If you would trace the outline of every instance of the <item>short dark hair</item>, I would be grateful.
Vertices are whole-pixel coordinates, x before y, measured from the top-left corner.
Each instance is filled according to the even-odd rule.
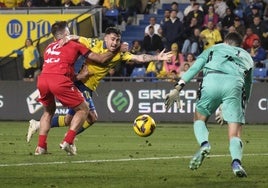
[[[121,36],[121,32],[120,29],[115,28],[117,27],[108,27],[105,31],[105,35],[113,33],[119,36]]]
[[[67,22],[65,21],[60,21],[58,22],[57,22],[52,25],[51,32],[54,37],[57,38],[56,35],[60,34],[58,33],[64,31],[67,26]]]
[[[232,32],[228,33],[225,37],[224,42],[232,46],[235,46],[240,47],[242,43],[243,40],[241,35],[239,33],[235,32]]]

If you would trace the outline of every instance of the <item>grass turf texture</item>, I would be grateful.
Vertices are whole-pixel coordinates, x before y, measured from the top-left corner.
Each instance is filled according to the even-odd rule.
[[[251,187],[265,188],[268,187],[268,180],[266,176],[268,167],[268,149],[267,145],[268,141],[268,125],[251,125],[245,126],[243,132],[244,150],[243,165],[248,174],[247,178],[237,178],[234,176],[230,166],[231,160],[229,155],[227,135],[227,126],[221,127],[217,125],[209,125],[210,135],[210,142],[212,147],[210,157],[206,159],[200,168],[194,172],[188,168],[190,159],[198,148],[193,132],[192,124],[175,124],[157,123],[157,127],[154,133],[149,137],[145,138],[136,136],[132,128],[132,123],[97,123],[82,134],[78,136],[78,140],[76,144],[78,148],[78,156],[67,156],[65,152],[59,149],[59,145],[67,128],[53,128],[50,132],[48,140],[48,149],[51,154],[40,156],[33,156],[37,141],[37,133],[29,144],[25,141],[25,136],[28,126],[28,122],[0,122],[0,187],[88,187],[141,188],[160,188],[209,187],[217,188],[230,186],[238,188]]]

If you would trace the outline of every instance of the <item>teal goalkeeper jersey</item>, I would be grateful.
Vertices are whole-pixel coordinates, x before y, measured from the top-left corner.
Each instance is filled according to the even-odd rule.
[[[187,72],[183,74],[182,78],[186,83],[190,81],[196,74],[202,70],[204,75],[211,71],[224,73],[230,75],[236,76],[240,78],[243,83],[245,87],[247,98],[249,97],[250,93],[253,75],[252,76],[253,71],[252,70],[254,66],[253,60],[248,52],[241,48],[228,45],[224,43],[222,43],[213,46],[210,48],[202,52],[197,58],[195,62]]]

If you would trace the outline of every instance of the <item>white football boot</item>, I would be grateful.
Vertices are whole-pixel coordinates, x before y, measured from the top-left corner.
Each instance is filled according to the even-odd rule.
[[[33,135],[34,134],[39,130],[40,126],[40,121],[37,121],[33,119],[32,118],[29,122],[29,124],[27,136],[26,141],[29,143]]]

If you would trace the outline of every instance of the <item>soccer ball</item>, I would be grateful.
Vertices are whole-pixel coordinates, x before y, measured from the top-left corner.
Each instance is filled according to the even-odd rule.
[[[140,115],[135,119],[133,124],[133,128],[135,132],[138,136],[145,137],[150,136],[154,131],[156,127],[155,121],[154,120],[151,116],[144,114],[145,115]]]

